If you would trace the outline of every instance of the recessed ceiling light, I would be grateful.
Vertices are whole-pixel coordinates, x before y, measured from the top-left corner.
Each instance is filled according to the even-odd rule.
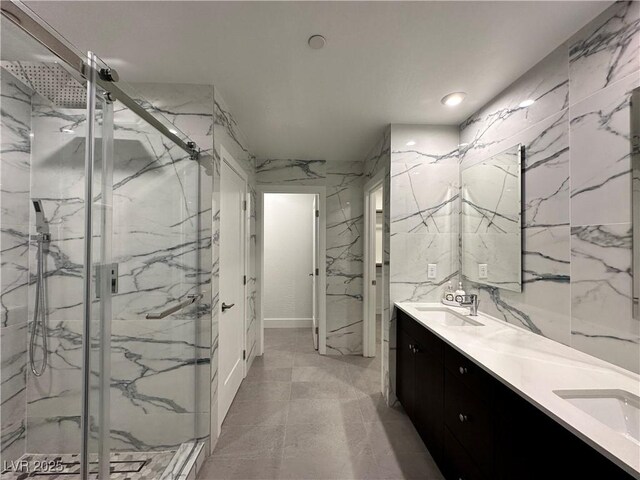
[[[30,134],[29,132],[29,137],[33,138],[34,137],[34,133],[32,131]]]
[[[525,99],[527,100],[523,100],[519,105],[519,107],[524,108],[528,107],[534,104],[536,100],[532,99]]]
[[[69,128],[63,128],[60,130],[64,133],[71,134],[75,133],[74,130],[73,130]]]
[[[407,142],[406,145],[407,146],[412,146],[416,145],[416,142],[412,140],[411,140]]]
[[[448,106],[456,106],[460,104],[464,100],[466,96],[466,92],[454,92],[449,94],[442,98],[441,103]]]
[[[326,39],[321,35],[312,35],[308,40],[308,45],[313,49],[321,49],[325,46],[326,42]]]
[[[169,132],[175,135],[176,133],[177,135],[178,131],[174,129],[169,129]]]

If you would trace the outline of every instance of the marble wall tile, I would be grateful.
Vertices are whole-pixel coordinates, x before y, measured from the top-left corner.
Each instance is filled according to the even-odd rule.
[[[391,187],[394,193],[394,210],[391,219],[391,223],[394,233],[446,233],[457,232],[457,227],[459,208],[459,168],[457,164],[422,163],[414,159],[400,160],[394,166],[394,173],[391,179]]]
[[[0,217],[0,254],[2,258],[2,271],[0,275],[0,323],[1,327],[5,327],[27,323],[28,306],[29,266],[29,237],[27,224],[22,226],[6,224],[2,222],[2,217]]]
[[[0,127],[0,154],[2,161],[0,165],[0,212],[2,224],[27,225],[29,221],[29,177],[31,146],[31,99],[34,92],[4,69],[0,67],[0,97],[2,101],[0,111],[1,122]]]
[[[26,444],[26,390],[27,354],[27,324],[23,323],[0,329],[1,356],[0,363],[1,388],[0,403],[1,429],[0,438],[0,461],[18,460],[25,452]]]
[[[571,104],[576,103],[593,94],[613,84],[627,76],[640,70],[640,4],[636,1],[617,1],[595,19],[573,36],[569,42],[569,60],[570,92]]]
[[[210,359],[212,242],[213,90],[211,86],[174,86],[143,84],[141,90],[151,92],[155,103],[145,103],[147,107],[166,116],[179,128],[190,131],[203,153],[198,162],[190,160],[186,153],[121,109],[115,112],[112,256],[119,265],[119,290],[112,300],[111,374],[112,434],[115,444],[155,448],[170,441],[180,443],[208,433]],[[29,449],[48,451],[72,451],[78,448],[81,380],[80,372],[82,284],[84,155],[83,118],[77,110],[57,108],[41,100],[34,108],[35,136],[31,190],[45,198],[45,213],[51,222],[52,241],[46,256],[46,279],[50,336],[50,367],[41,378],[28,378],[28,427],[35,433],[29,436]],[[188,311],[184,310],[163,322],[145,320],[145,313],[162,310],[190,292],[204,292],[206,299]],[[166,424],[176,424],[162,438],[145,433],[142,419],[135,425],[136,431],[125,429],[135,415],[162,415]],[[61,126],[73,122],[75,134],[61,133]],[[47,435],[59,435],[53,444],[47,444]],[[204,431],[199,424],[195,414],[207,426]]]
[[[258,184],[277,184],[284,185],[288,184],[305,185],[325,185],[327,180],[326,161],[322,160],[280,159],[258,159],[256,165],[256,172],[258,180]]]
[[[612,239],[610,245],[593,245],[577,236],[605,238],[619,237],[630,220],[630,164],[628,99],[631,89],[640,84],[640,61],[638,57],[638,21],[640,5],[636,2],[617,2],[460,126],[463,169],[518,143],[525,146],[523,173],[523,292],[517,293],[471,283],[469,289],[479,289],[482,310],[514,324],[626,367],[638,364],[637,326],[626,312],[632,305],[623,293],[626,287],[619,284],[631,274],[618,264],[608,270],[602,260],[609,254],[620,260],[620,249]],[[557,88],[551,90],[526,109],[512,107],[525,98],[523,86],[556,84]],[[596,315],[583,313],[612,302],[622,311],[613,320],[610,314]],[[545,99],[541,110],[540,99]]]
[[[362,162],[329,162],[326,166],[327,173],[326,224],[327,326],[327,352],[331,354],[362,354],[363,233],[364,222],[363,211],[363,181]]]
[[[632,90],[640,85],[640,69],[633,74],[571,107],[571,225],[588,225],[629,222],[631,218],[631,160],[630,137],[630,101]]]
[[[460,154],[462,163],[471,162],[479,158],[487,158],[492,155],[486,153],[495,143],[510,137],[532,126],[567,107],[569,88],[567,62],[567,47],[562,45],[523,75],[510,86],[460,125]],[[528,107],[521,107],[520,102],[531,99],[536,102]]]
[[[31,106],[33,91],[3,68],[0,69],[0,255],[2,267],[0,271],[0,446],[0,462],[16,461],[26,452],[26,391],[29,271],[29,218],[30,214],[29,183],[31,156]]]
[[[572,323],[572,343],[578,348],[588,353],[601,354],[605,353],[610,361],[638,373],[640,369],[640,321],[632,318],[632,242],[631,223],[612,225],[582,226],[571,227],[571,285]]]

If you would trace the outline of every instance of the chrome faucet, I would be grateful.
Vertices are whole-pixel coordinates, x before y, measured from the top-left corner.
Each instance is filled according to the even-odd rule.
[[[469,307],[469,316],[477,316],[479,303],[478,294],[469,294],[463,296],[463,300],[460,303],[461,306],[465,306]]]

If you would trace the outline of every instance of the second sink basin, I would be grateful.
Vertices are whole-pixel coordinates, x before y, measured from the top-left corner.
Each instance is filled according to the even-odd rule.
[[[483,326],[483,324],[466,316],[461,315],[448,311],[435,309],[432,307],[415,307],[417,311],[428,313],[428,319],[442,324],[446,326],[454,326],[458,327],[471,326]]]
[[[554,393],[605,425],[640,445],[640,398],[632,393],[622,390],[596,389],[592,390],[556,390]]]

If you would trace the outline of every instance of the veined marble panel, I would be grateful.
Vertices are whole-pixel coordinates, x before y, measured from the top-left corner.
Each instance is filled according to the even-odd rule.
[[[632,90],[640,85],[640,71],[633,74],[571,107],[571,225],[592,225],[631,222],[631,160],[630,137],[630,101]]]
[[[1,327],[23,324],[27,322],[28,306],[29,260],[29,238],[27,226],[17,226],[5,224],[0,216],[0,255],[2,259],[2,269],[0,273],[0,303]]]
[[[443,285],[450,281],[454,282],[458,275],[457,254],[457,233],[417,234],[398,233],[391,235],[390,242],[392,257],[390,280],[391,296],[394,301],[430,302],[439,300],[442,294]],[[427,274],[428,264],[435,264],[437,268],[437,276],[433,279],[429,279]]]
[[[362,354],[362,297],[363,265],[363,200],[362,185],[363,179],[362,162],[331,162],[326,165],[327,171],[326,228],[327,316],[327,349],[329,353],[352,354]]]
[[[25,426],[26,410],[26,389],[27,353],[27,323],[22,323],[14,326],[0,328],[1,356],[0,370],[1,378],[1,389],[0,406],[1,416],[0,457],[2,461],[16,460],[25,453],[26,433]]]
[[[315,185],[324,185],[327,180],[327,170],[326,161],[322,160],[280,159],[258,159],[256,163],[257,184],[276,184]]]
[[[571,227],[571,252],[572,346],[593,354],[636,372],[640,372],[640,321],[632,318],[632,240],[631,223],[626,224]]]
[[[391,150],[390,141],[391,131],[390,127],[385,127],[384,133],[383,135],[364,160],[363,174],[367,179],[375,176],[379,171],[389,168],[390,158],[390,148]]]
[[[570,39],[569,56],[570,96],[572,105],[593,94],[615,83],[630,74],[640,70],[640,3],[636,1],[619,1],[614,3],[594,20]]]
[[[391,178],[391,188],[394,193],[393,203],[394,209],[391,219],[392,228],[394,233],[446,233],[457,232],[458,228],[459,196],[459,168],[457,164],[421,163],[414,160],[405,162],[396,161],[394,153],[393,174]]]
[[[491,156],[487,151],[495,144],[518,133],[567,107],[569,90],[567,59],[567,45],[562,45],[527,72],[501,93],[460,125],[460,155],[462,163],[475,161]],[[535,103],[527,107],[521,107],[520,103],[525,100],[534,100]]]
[[[519,233],[478,232],[478,233],[461,233],[462,247],[462,278],[474,282],[480,282],[506,289],[520,290],[521,284],[521,249],[521,237]],[[479,279],[478,264],[487,264],[487,278]]]
[[[514,292],[483,285],[472,285],[472,289],[478,288],[483,311],[497,318],[560,342],[570,345],[570,234],[568,225],[556,227],[531,227],[523,229],[522,279],[523,287],[522,292]]]
[[[520,196],[521,190],[520,167],[519,163],[509,165],[501,164],[487,164],[483,163],[464,170],[462,174],[462,222],[463,233],[519,234],[520,228]]]
[[[0,168],[0,221],[2,225],[27,225],[29,221],[30,208],[29,201],[29,177],[31,146],[31,99],[34,92],[4,69],[0,67],[0,95],[2,102],[0,112],[0,155],[1,159]]]
[[[136,83],[131,85],[135,91],[140,93],[142,97],[136,96],[137,101],[149,111],[163,116],[180,131],[188,135],[191,140],[195,141],[199,148],[206,150],[212,148],[213,141],[214,105],[214,90],[212,85],[175,84],[155,83]],[[200,141],[194,137],[209,136],[208,142]]]

